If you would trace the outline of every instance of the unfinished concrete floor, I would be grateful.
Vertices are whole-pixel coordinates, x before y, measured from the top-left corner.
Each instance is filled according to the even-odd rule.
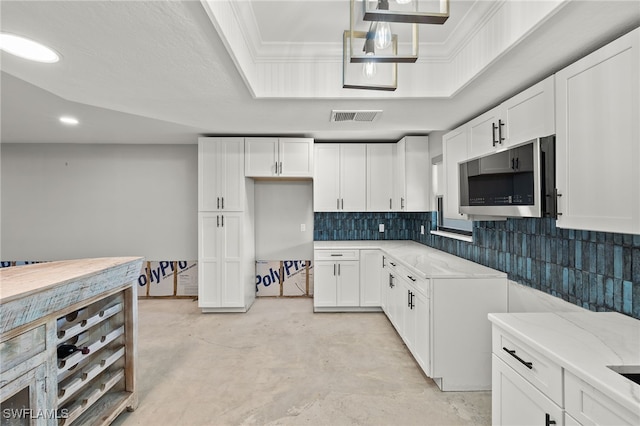
[[[114,425],[489,425],[491,412],[490,392],[441,392],[430,378],[426,378],[383,313],[313,313],[312,299],[290,299],[261,298],[244,314],[201,314],[195,301],[187,300],[139,300],[138,383],[140,405],[135,412],[120,414]]]

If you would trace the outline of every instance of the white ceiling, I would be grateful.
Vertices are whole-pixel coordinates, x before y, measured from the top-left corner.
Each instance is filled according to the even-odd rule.
[[[341,67],[342,31],[349,27],[349,0],[299,1],[176,1],[5,1],[0,2],[0,30],[30,37],[55,48],[63,59],[54,65],[28,62],[1,52],[1,137],[3,143],[33,142],[86,143],[195,143],[198,135],[301,135],[323,140],[396,140],[405,135],[450,129],[545,77],[579,57],[640,24],[640,3],[636,0],[463,1],[451,0],[451,18],[442,26],[420,26],[420,58],[417,64],[400,64],[398,90],[391,94],[341,88],[341,77],[333,74]],[[478,43],[487,21],[501,14],[523,17],[523,22],[510,21],[504,27],[516,35],[524,33],[487,54]],[[384,113],[374,123],[329,123],[331,109],[382,109]],[[63,114],[76,115],[81,124],[73,129],[59,124],[56,118]],[[465,49],[470,57],[481,57],[470,65],[456,62],[455,55]],[[546,13],[529,28],[525,18],[536,14],[543,7]],[[271,81],[255,70],[270,70]],[[230,10],[232,15],[220,15],[219,10]]]

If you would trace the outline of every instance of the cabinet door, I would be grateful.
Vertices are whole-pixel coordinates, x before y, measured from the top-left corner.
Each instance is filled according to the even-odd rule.
[[[347,261],[337,263],[337,284],[336,288],[337,296],[337,306],[352,307],[356,307],[360,306],[360,290],[359,261]]]
[[[412,353],[413,353],[415,347],[416,329],[416,311],[414,306],[415,294],[416,293],[415,289],[411,286],[403,279],[399,280],[401,289],[401,293],[404,299],[404,302],[402,307],[403,313],[402,324],[400,333],[405,343]]]
[[[220,243],[220,256],[221,274],[220,278],[221,288],[221,307],[244,307],[244,286],[242,270],[243,234],[243,213],[239,212],[223,212],[220,214],[221,224],[219,229],[221,234]]]
[[[391,313],[390,319],[399,334],[402,335],[404,312],[404,306],[406,306],[406,296],[403,290],[399,276],[394,272],[391,272],[391,278],[392,286],[389,292],[389,309]]]
[[[620,404],[619,402],[604,394],[598,389],[587,383],[565,369],[564,374],[565,385],[564,392],[564,397],[566,412],[575,418],[576,423],[587,426],[611,425],[628,426],[640,424],[640,410],[636,409],[632,410]]]
[[[278,149],[278,138],[245,138],[245,149],[246,153],[245,162],[245,176],[250,177],[273,177],[277,175]]]
[[[220,276],[220,258],[219,253],[220,215],[217,213],[199,213],[199,219],[198,242],[199,246],[198,273],[198,306],[202,308],[221,307]]]
[[[406,150],[407,143],[406,141],[406,137],[396,143],[394,157],[395,157],[394,164],[393,187],[393,206],[395,211],[406,211],[407,187],[407,161]]]
[[[380,270],[380,276],[379,280],[380,286],[380,294],[381,298],[380,300],[381,306],[386,315],[389,317],[388,307],[388,303],[389,283],[390,279],[388,270],[385,266],[387,261],[385,256],[383,254],[382,261],[382,267]],[[362,298],[361,301],[362,304]]]
[[[366,168],[367,180],[367,211],[375,211],[379,212],[399,210],[400,204],[393,206],[394,190],[394,180],[396,172],[395,144],[367,144],[366,151],[367,164]]]
[[[314,211],[319,212],[325,212],[338,211],[340,207],[340,145],[336,144],[314,144],[315,158],[313,190],[313,195]]]
[[[640,30],[637,29],[620,38],[560,71],[556,75],[556,175],[558,192],[563,195],[558,199],[558,210],[562,214],[557,221],[557,227],[634,234],[640,233],[640,132],[640,103],[638,94],[640,90]]]
[[[220,204],[220,210],[231,211],[243,211],[245,204],[245,182],[244,163],[245,159],[244,150],[244,138],[224,138],[218,143],[220,144],[218,165],[221,197]]]
[[[219,209],[219,197],[221,196],[218,191],[218,149],[217,138],[198,138],[198,211],[215,211]]]
[[[554,87],[554,77],[550,76],[546,79],[523,91],[504,102],[500,106],[500,117],[504,124],[502,133],[505,138],[505,147],[529,141],[533,139],[551,135],[555,133],[555,110]]]
[[[468,142],[468,158],[471,159],[492,152],[498,148],[503,146],[500,141],[499,128],[499,108],[497,107],[472,120],[467,124],[469,137]],[[502,137],[504,138],[504,126]],[[467,160],[465,158],[461,160]]]
[[[340,169],[340,206],[343,211],[357,212],[366,210],[366,144],[341,144],[340,149],[341,154]]]
[[[399,193],[404,199],[397,200],[400,206],[400,210],[412,212],[425,212],[431,210],[431,201],[432,196],[431,185],[431,160],[429,156],[428,140],[428,136],[407,136],[401,141],[404,148],[403,160],[402,161],[404,173],[404,191]],[[397,154],[399,161],[402,147],[399,142],[397,149],[399,154]]]
[[[447,134],[443,137],[443,159],[445,183],[444,196],[444,216],[449,219],[467,219],[466,215],[459,212],[459,162],[465,161],[467,157],[467,127],[463,126]]]
[[[282,177],[313,177],[313,154],[314,152],[313,139],[307,138],[279,138],[279,170],[278,175]]]
[[[430,353],[430,320],[429,299],[424,295],[418,292],[417,292],[414,298],[415,320],[416,325],[415,334],[415,342],[413,350],[413,354],[418,363],[421,365],[427,376],[431,376]]]
[[[7,383],[3,380],[2,386],[0,389],[0,401],[2,405],[3,424],[12,425],[28,424],[34,426],[42,426],[53,423],[47,421],[48,417],[41,415],[35,415],[38,413],[44,413],[51,408],[51,401],[48,401],[46,387],[47,364],[43,363],[18,377],[12,381]],[[19,410],[24,417],[11,417],[12,411],[16,414]]]
[[[492,361],[492,425],[539,425],[550,424],[549,421],[555,421],[557,425],[561,425],[563,421],[562,410],[543,394],[497,357],[493,354]]]
[[[381,288],[382,266],[382,253],[378,250],[360,250],[360,306],[381,307]]]
[[[314,307],[335,307],[337,299],[336,287],[337,275],[337,263],[330,261],[317,261],[316,259],[314,267]]]

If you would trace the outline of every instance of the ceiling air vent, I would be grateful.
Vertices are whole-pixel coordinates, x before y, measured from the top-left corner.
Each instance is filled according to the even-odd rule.
[[[379,114],[383,112],[380,110],[354,110],[350,111],[346,110],[332,110],[330,122],[370,122],[375,120]]]

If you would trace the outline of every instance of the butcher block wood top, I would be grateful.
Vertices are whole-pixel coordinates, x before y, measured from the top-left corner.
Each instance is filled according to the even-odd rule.
[[[0,269],[0,303],[3,312],[0,318],[0,334],[76,304],[96,297],[101,294],[125,287],[135,287],[144,259],[140,257],[106,257],[48,262]]]

